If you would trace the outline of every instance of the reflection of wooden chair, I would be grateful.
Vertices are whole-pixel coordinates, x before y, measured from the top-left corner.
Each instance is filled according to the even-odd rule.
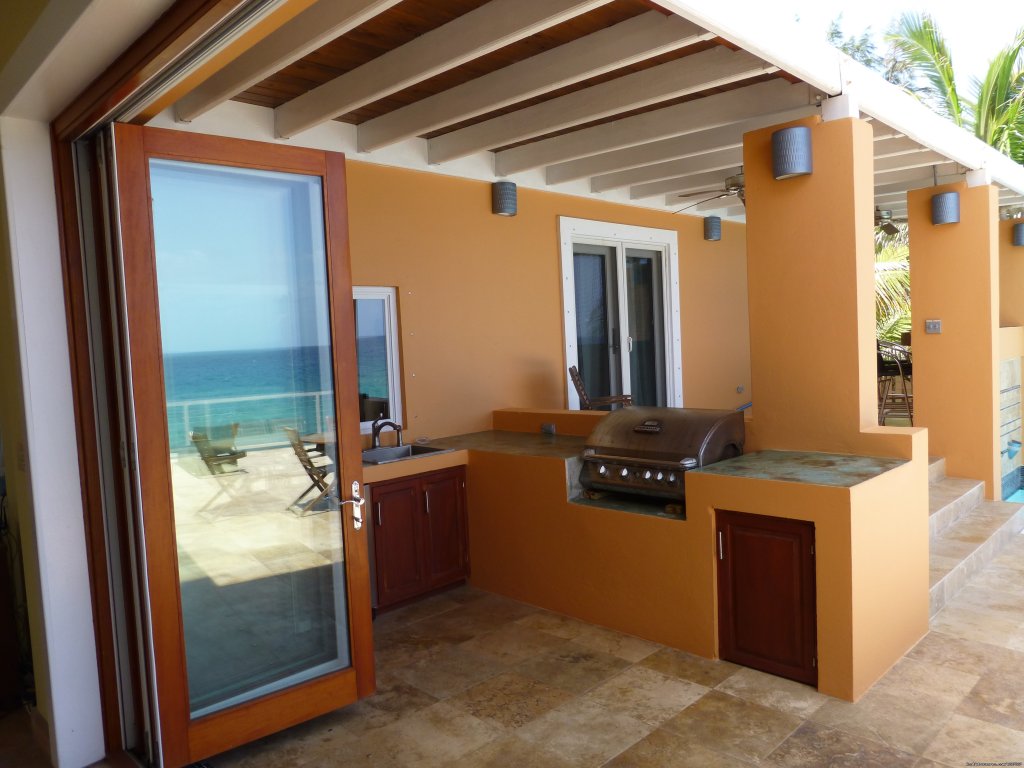
[[[877,343],[878,389],[878,425],[885,425],[887,418],[894,417],[908,419],[912,427],[913,419],[912,360],[910,351],[901,345],[881,340]]]
[[[311,483],[288,507],[300,515],[305,515],[313,511],[313,507],[328,495],[332,484],[327,479],[334,469],[330,459],[325,456],[310,456],[296,429],[284,426],[283,430],[287,436],[294,452],[307,475]],[[317,495],[307,501],[303,502],[304,498],[314,490],[318,491]]]
[[[223,474],[240,471],[237,464],[238,460],[247,457],[247,452],[235,449],[235,441],[239,426],[237,422],[228,426],[213,426],[208,432],[198,431],[190,431],[190,438],[207,468],[211,474]]]
[[[594,410],[602,407],[619,405],[624,406],[628,406],[632,405],[632,400],[631,395],[625,394],[591,398],[587,393],[581,376],[576,366],[570,366],[568,370],[571,379],[578,393],[581,410]]]

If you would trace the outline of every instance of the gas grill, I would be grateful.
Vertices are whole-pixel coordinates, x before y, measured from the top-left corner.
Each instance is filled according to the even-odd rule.
[[[646,407],[627,407],[609,413],[589,436],[582,457],[581,484],[592,496],[595,491],[608,491],[673,500],[681,504],[684,499],[684,476],[686,471],[742,454],[745,435],[743,413],[738,411]]]

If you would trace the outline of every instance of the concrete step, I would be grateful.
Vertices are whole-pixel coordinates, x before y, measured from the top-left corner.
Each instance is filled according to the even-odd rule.
[[[984,499],[984,483],[975,480],[945,477],[929,485],[929,535],[932,540],[965,513],[973,508]]]
[[[934,615],[965,586],[970,578],[997,556],[1000,552],[1024,526],[1024,505],[999,501],[982,501],[962,512],[939,533],[932,535],[930,550],[930,617]]]
[[[936,483],[946,477],[946,461],[944,457],[929,457],[929,483]]]

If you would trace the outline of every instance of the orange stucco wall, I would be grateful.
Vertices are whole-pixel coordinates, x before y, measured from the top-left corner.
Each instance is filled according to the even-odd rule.
[[[1024,326],[1024,247],[1016,247],[1012,245],[1012,229],[1014,225],[1024,223],[1024,219],[1007,219],[998,222],[999,286],[999,327]]]
[[[684,404],[695,407],[735,407],[750,399],[744,226],[725,222],[721,242],[703,241],[702,219],[520,188],[518,216],[506,218],[490,213],[490,184],[350,161],[347,165],[353,284],[397,286],[399,293],[404,412],[407,437],[434,437],[490,429],[492,410],[513,406],[537,409],[565,409],[567,372],[564,357],[558,216],[566,216],[677,230],[679,234]]]
[[[911,293],[915,327],[913,333],[915,422],[929,429],[931,454],[945,457],[948,475],[984,480],[988,499],[1000,497],[998,450],[998,366],[999,262],[997,192],[993,186],[969,188],[962,183],[908,192],[908,217],[910,233]],[[931,196],[946,189],[960,191],[961,220],[956,224],[932,226],[930,216]],[[942,334],[924,334],[924,321],[930,319],[942,320]]]

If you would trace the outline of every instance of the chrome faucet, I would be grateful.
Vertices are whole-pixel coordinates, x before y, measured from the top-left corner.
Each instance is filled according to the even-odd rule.
[[[402,427],[396,423],[392,421],[379,418],[372,423],[371,430],[371,447],[376,448],[380,447],[380,432],[387,428],[393,429],[397,434],[397,446],[403,446]]]

